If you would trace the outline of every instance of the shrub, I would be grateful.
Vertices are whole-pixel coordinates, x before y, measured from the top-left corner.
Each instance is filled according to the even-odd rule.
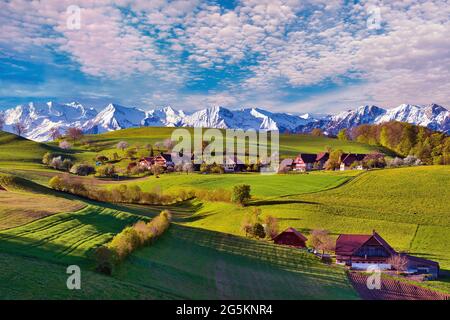
[[[257,223],[253,225],[252,230],[253,235],[258,238],[262,238],[261,239],[266,237],[266,234],[264,228],[261,223]]]
[[[43,157],[42,162],[43,164],[48,165],[49,165],[51,161],[55,156],[55,155],[49,152],[46,152]]]
[[[57,156],[59,157],[54,157],[50,162],[49,166],[55,169],[62,169],[62,164],[63,162],[61,156]]]
[[[107,275],[111,275],[112,274],[114,262],[116,259],[114,252],[114,251],[109,248],[105,246],[101,246],[97,248],[96,249],[94,253],[94,259],[96,262],[96,271]]]
[[[96,270],[107,274],[111,274],[113,265],[121,262],[133,252],[143,246],[150,244],[163,234],[167,230],[170,225],[171,217],[171,213],[165,209],[157,216],[147,223],[143,221],[139,221],[132,226],[127,227],[113,237],[112,241],[107,246],[98,248],[95,252],[95,256],[97,264]]]
[[[106,166],[102,166],[97,169],[97,175],[103,177],[112,177],[117,175],[116,169],[115,169],[114,165],[104,165]]]
[[[232,201],[241,205],[244,205],[248,203],[248,202],[251,198],[250,189],[250,185],[241,184],[243,185],[238,185],[234,186],[233,190]]]
[[[94,174],[95,173],[95,169],[93,166],[86,164],[74,164],[70,170],[71,173],[82,176],[86,176],[90,174]]]

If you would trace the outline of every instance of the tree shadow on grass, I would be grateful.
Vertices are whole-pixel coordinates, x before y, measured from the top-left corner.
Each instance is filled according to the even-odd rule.
[[[316,202],[307,201],[295,200],[257,200],[255,201],[249,202],[249,205],[252,206],[264,206],[275,205],[294,204],[309,204],[313,205],[316,204],[320,204]]]

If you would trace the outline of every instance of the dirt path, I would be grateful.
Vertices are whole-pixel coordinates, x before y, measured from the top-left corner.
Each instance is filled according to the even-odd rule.
[[[367,286],[367,280],[368,276],[359,272],[349,272],[349,280],[362,299],[367,300],[448,300],[449,296],[427,289],[403,282],[392,279],[381,279],[381,289],[376,289],[370,290]]]

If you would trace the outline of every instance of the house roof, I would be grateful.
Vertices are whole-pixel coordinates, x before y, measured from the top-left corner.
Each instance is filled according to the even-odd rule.
[[[316,154],[312,154],[302,153],[298,155],[296,159],[300,158],[302,159],[304,163],[314,163],[316,160],[317,156]]]
[[[359,154],[347,153],[343,153],[341,156],[341,162],[345,164],[346,165],[350,165],[354,162],[357,161],[361,161],[365,158],[366,154]]]
[[[281,161],[280,166],[291,166],[293,163],[293,159],[285,159]]]
[[[292,227],[290,227],[288,228],[273,238],[273,240],[274,240],[283,234],[287,233],[291,233],[295,234],[298,238],[304,241],[307,241],[307,238],[302,234],[294,228]]]
[[[408,262],[412,262],[424,265],[430,265],[439,268],[439,263],[434,261],[418,257],[409,255],[406,255],[406,257],[408,260]]]
[[[166,161],[170,161],[171,163],[172,159],[171,154],[165,153],[161,153],[159,156],[163,157]]]
[[[328,160],[329,156],[329,153],[327,152],[322,152],[318,154],[317,153],[316,161],[324,160]]]
[[[357,250],[370,240],[374,239],[387,250],[392,254],[395,254],[396,252],[379,234],[374,231],[372,235],[343,234],[339,235],[336,241],[336,247],[335,251],[337,255],[350,255],[354,254]]]
[[[142,162],[143,161],[147,162],[151,162],[149,163],[153,162],[154,158],[152,157],[143,157],[145,158],[142,158],[138,161]]]

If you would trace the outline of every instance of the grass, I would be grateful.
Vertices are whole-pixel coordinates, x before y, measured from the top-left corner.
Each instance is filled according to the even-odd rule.
[[[163,192],[169,192],[173,190],[188,188],[195,189],[225,189],[231,191],[234,186],[238,184],[247,184],[251,186],[252,195],[256,197],[275,197],[313,192],[335,187],[348,181],[351,177],[355,175],[356,171],[349,171],[345,172],[327,173],[319,172],[307,174],[264,175],[253,173],[231,174],[212,174],[208,175],[198,174],[169,174],[161,175],[157,179],[154,175],[137,182],[130,181],[129,184],[138,185],[144,191],[150,191],[157,189]]]
[[[2,252],[29,257],[39,258],[51,262],[69,264],[74,264],[91,265],[89,258],[92,249],[109,241],[113,235],[119,232],[126,226],[132,224],[137,221],[140,217],[128,213],[111,208],[89,205],[81,210],[74,212],[61,213],[37,220],[22,226],[2,231],[0,231],[0,247]]]
[[[344,270],[340,267],[323,265],[315,256],[304,251],[274,245],[265,242],[250,240],[226,234],[174,225],[170,228],[167,234],[150,247],[138,251],[117,270],[113,277],[118,279],[169,293],[176,292],[179,298],[190,299],[357,299],[357,295],[347,280]]]
[[[2,252],[0,255],[0,287],[0,299],[5,300],[29,300],[54,299],[58,300],[63,299],[71,300],[78,299],[88,300],[109,299],[173,299],[176,297],[164,293],[127,282],[121,281],[114,278],[101,275],[83,268],[81,270],[81,290],[68,290],[66,284],[68,275],[66,272],[67,265],[61,265],[48,262],[42,259],[30,258],[16,255],[6,254]]]

